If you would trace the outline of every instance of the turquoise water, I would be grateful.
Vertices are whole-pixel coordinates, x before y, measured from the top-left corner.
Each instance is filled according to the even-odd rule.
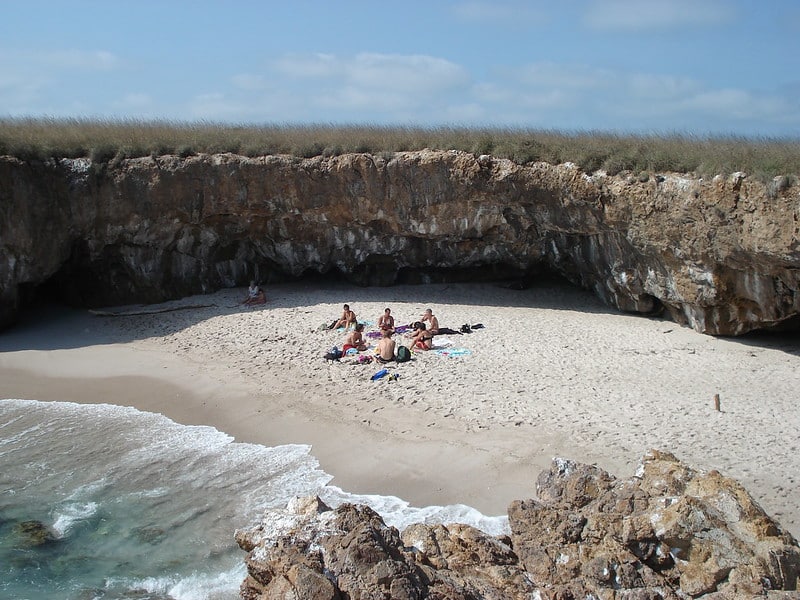
[[[388,523],[401,528],[413,521],[470,523],[490,532],[503,532],[508,525],[503,517],[486,517],[466,506],[413,508],[398,498],[383,496],[354,496],[327,484],[332,477],[322,471],[307,445],[265,446],[237,443],[229,436],[212,428],[180,425],[162,416],[126,407],[18,400],[0,400],[0,599],[64,598],[86,600],[115,598],[209,600],[238,598],[238,588],[245,574],[244,554],[233,541],[233,530],[254,523],[266,508],[284,506],[293,496],[317,494],[334,507],[344,501],[367,503],[380,512]]]

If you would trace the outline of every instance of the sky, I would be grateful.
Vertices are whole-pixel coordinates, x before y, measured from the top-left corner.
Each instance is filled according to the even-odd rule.
[[[673,133],[800,138],[800,0],[538,0],[365,2],[353,0],[212,1],[0,0],[0,117],[61,117],[219,122],[241,124],[364,124],[371,125],[501,127],[632,133]]]

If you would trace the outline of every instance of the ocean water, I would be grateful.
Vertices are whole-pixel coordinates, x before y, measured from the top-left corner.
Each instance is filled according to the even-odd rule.
[[[233,541],[234,529],[255,523],[265,509],[284,506],[293,496],[317,494],[333,507],[347,501],[368,504],[381,513],[387,523],[401,529],[411,522],[468,522],[492,534],[508,530],[505,517],[488,517],[464,505],[414,508],[399,498],[384,496],[356,496],[328,484],[332,477],[321,470],[308,445],[261,446],[234,442],[230,436],[211,427],[182,426],[163,416],[126,407],[23,400],[0,400],[0,599],[108,599],[117,598],[195,600],[235,599],[245,574],[244,554]]]

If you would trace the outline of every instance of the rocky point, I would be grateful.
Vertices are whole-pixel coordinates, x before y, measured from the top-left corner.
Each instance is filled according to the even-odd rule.
[[[799,599],[800,551],[796,541],[760,508],[741,485],[715,471],[698,472],[667,453],[652,451],[644,457],[635,476],[621,480],[596,467],[557,458],[537,479],[537,498],[512,502],[508,511],[510,534],[495,538],[467,525],[413,525],[400,532],[367,507],[344,504],[333,510],[316,498],[296,499],[285,509],[269,510],[259,524],[236,532],[237,543],[246,551],[247,576],[240,590],[244,600],[295,598],[324,600],[353,599],[447,599],[451,600],[506,599],[617,599],[641,600],[704,598],[718,600],[748,598]]]

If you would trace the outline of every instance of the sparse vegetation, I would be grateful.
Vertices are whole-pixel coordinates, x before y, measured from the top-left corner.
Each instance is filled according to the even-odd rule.
[[[657,135],[626,135],[591,131],[574,133],[516,128],[408,127],[365,125],[228,125],[212,123],[178,123],[166,121],[114,121],[71,119],[0,119],[0,154],[13,155],[25,160],[88,157],[98,162],[153,155],[174,154],[186,157],[201,153],[231,152],[251,156],[290,154],[301,157],[334,156],[350,152],[365,152],[389,158],[398,152],[427,148],[447,150],[452,149],[510,159],[521,164],[536,161],[555,163],[573,162],[589,173],[602,168],[611,174],[627,171],[637,173],[676,171],[705,176],[744,171],[767,182],[778,176],[787,176],[785,182],[794,182],[800,174],[800,139],[727,137],[700,137],[681,133]]]

